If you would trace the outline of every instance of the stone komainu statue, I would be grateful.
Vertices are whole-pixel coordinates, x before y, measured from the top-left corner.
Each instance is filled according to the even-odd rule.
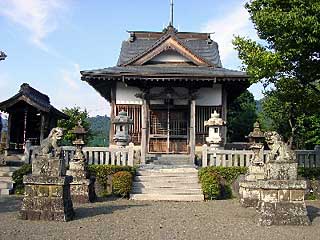
[[[266,132],[265,135],[265,139],[270,149],[269,158],[269,160],[274,161],[274,160],[287,161],[296,161],[296,156],[294,152],[290,148],[282,139],[280,135],[277,132],[273,131],[271,132]]]
[[[49,154],[54,150],[55,152],[55,156],[57,156],[61,153],[61,149],[58,145],[57,142],[62,138],[63,134],[63,130],[64,129],[56,127],[58,128],[53,128],[47,138],[42,141],[40,146],[39,153],[40,154],[42,155]]]

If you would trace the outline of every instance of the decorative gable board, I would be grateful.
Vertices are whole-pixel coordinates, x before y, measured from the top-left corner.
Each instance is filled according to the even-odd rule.
[[[180,63],[189,62],[191,61],[177,52],[173,50],[168,50],[166,51],[165,51],[156,56],[147,62],[146,64],[151,63]]]

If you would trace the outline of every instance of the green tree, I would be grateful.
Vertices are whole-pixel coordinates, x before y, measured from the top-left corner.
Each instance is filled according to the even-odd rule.
[[[274,87],[270,90],[266,92],[266,98],[263,105],[263,114],[272,120],[272,128],[278,131],[288,139],[290,144],[303,145],[306,143],[316,143],[316,138],[312,137],[315,132],[316,126],[319,121],[320,86],[319,82],[320,70],[320,1],[302,0],[252,0],[245,5],[255,26],[259,36],[262,41],[259,43],[249,39],[240,37],[236,37],[233,42],[243,63],[243,68],[249,75],[252,82],[256,82],[261,81],[266,86],[272,83]]]
[[[69,119],[63,120],[59,120],[58,123],[58,127],[60,127],[64,129],[64,136],[62,140],[62,144],[65,145],[70,145],[75,140],[75,136],[72,132],[72,129],[76,126],[77,126],[79,121],[81,121],[82,126],[88,131],[86,135],[86,139],[85,140],[87,143],[91,136],[90,125],[88,121],[89,114],[88,113],[86,109],[82,111],[80,107],[73,107],[71,108],[66,108],[62,109],[62,112],[69,116]]]
[[[257,118],[256,111],[256,106],[254,98],[252,94],[247,90],[232,102],[229,107],[227,119],[227,127],[228,131],[227,134],[228,142],[240,142],[247,141],[245,137],[252,131],[253,125]]]
[[[92,117],[88,118],[88,120],[90,124],[90,129],[92,134],[92,138],[90,140],[87,145],[90,146],[100,147],[104,147],[109,146],[109,138],[110,122],[110,118],[106,116],[95,116],[97,117]]]

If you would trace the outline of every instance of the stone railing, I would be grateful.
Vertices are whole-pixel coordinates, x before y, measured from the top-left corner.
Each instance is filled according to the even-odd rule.
[[[250,166],[250,159],[252,158],[253,152],[249,150],[230,150],[216,149],[212,149],[205,144],[202,147],[202,167],[211,166],[223,166],[227,167],[236,166]],[[298,166],[307,168],[320,167],[320,147],[319,145],[313,150],[295,150],[297,158]],[[264,163],[268,161],[268,151],[263,151],[263,157]]]
[[[134,144],[130,143],[126,148],[122,148],[116,147],[112,148],[108,147],[84,147],[83,150],[85,156],[87,160],[88,164],[108,165],[129,166],[134,166]],[[75,146],[62,146],[62,157],[65,161],[67,165],[72,158],[75,152]],[[25,160],[27,163],[31,163],[33,154],[39,146],[29,146],[25,153]]]

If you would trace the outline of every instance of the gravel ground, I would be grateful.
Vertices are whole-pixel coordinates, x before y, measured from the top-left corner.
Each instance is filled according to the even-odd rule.
[[[217,201],[188,203],[172,202],[145,202],[109,199],[91,204],[74,206],[76,213],[76,219],[66,223],[60,222],[26,221],[18,219],[18,212],[22,197],[11,196],[9,197],[0,197],[0,239],[10,240],[29,239],[115,239],[220,239],[244,239],[249,240],[272,239],[282,240],[305,239],[320,239],[320,201],[307,202],[308,210],[312,222],[312,226],[283,226],[261,227],[256,224],[257,215],[254,209],[246,209],[241,207],[237,200]]]

